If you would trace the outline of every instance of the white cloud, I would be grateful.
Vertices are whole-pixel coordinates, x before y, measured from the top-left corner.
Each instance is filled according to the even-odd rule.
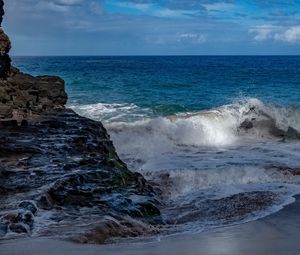
[[[254,36],[254,40],[259,41],[263,41],[269,39],[270,39],[274,36],[273,34],[275,29],[276,31],[277,27],[270,25],[262,25],[260,26],[256,26],[255,28],[249,29],[249,32],[252,33],[257,34]]]
[[[277,33],[274,35],[274,39],[277,40],[283,41],[287,42],[292,43],[300,42],[300,26],[294,26],[292,27],[291,27],[284,32],[282,33]]]
[[[206,9],[206,10],[210,12],[211,11],[227,11],[231,10],[235,8],[235,5],[231,3],[219,2],[215,2],[217,3],[203,4],[203,5]]]
[[[178,42],[187,43],[198,43],[200,44],[206,42],[206,36],[202,34],[192,33],[181,33],[183,34],[178,34],[178,38],[177,40]]]
[[[289,43],[295,43],[300,42],[300,26],[285,27],[281,26],[263,25],[259,26],[257,26],[253,28],[249,29],[249,33],[254,33],[255,35],[253,39],[256,41],[261,41],[270,40],[281,41]]]

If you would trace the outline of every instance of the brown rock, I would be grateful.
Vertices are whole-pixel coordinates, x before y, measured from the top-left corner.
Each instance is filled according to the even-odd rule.
[[[2,55],[6,54],[10,51],[11,47],[11,43],[8,36],[4,33],[3,29],[0,29],[0,54]]]
[[[12,108],[9,106],[4,105],[0,105],[0,118],[4,119],[11,118],[12,118]]]

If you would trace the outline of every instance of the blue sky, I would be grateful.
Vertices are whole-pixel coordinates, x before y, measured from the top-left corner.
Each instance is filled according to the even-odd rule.
[[[288,54],[300,54],[300,0],[289,0],[285,1],[273,0],[247,0],[243,1],[225,0],[5,0],[6,13],[4,26],[13,43],[12,55],[193,55]]]

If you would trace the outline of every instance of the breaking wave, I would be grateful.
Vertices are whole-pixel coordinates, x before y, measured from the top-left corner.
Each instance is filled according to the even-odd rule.
[[[180,114],[168,117],[146,118],[133,122],[110,122],[106,125],[113,137],[115,142],[121,144],[126,144],[133,149],[137,147],[144,146],[149,153],[157,148],[164,152],[174,146],[212,146],[219,147],[232,145],[237,143],[246,138],[251,138],[262,139],[266,138],[289,139],[296,139],[300,138],[300,108],[285,108],[281,107],[267,106],[257,99],[250,99],[243,103],[227,105],[215,109],[193,113]]]
[[[80,114],[93,119],[104,121],[108,129],[114,133],[123,133],[126,139],[130,139],[130,135],[135,138],[142,133],[147,141],[148,138],[154,141],[159,140],[164,143],[172,143],[177,145],[208,146],[224,146],[232,144],[238,140],[241,136],[246,135],[258,138],[270,138],[274,137],[283,138],[300,138],[300,108],[292,107],[279,107],[266,105],[258,99],[253,98],[242,102],[223,106],[210,110],[191,113],[182,113],[171,116],[153,118],[150,108],[141,108],[134,104],[106,104],[74,105],[70,107]]]
[[[253,98],[236,103],[209,110],[197,112],[180,113],[170,116],[154,116],[150,109],[141,108],[131,104],[98,104],[73,107],[78,113],[97,120],[102,120],[109,132],[120,157],[127,163],[130,169],[140,172],[161,190],[165,205],[162,213],[171,224],[178,224],[181,232],[195,227],[196,231],[203,228],[253,220],[273,213],[283,208],[283,206],[294,201],[293,196],[300,193],[300,177],[298,173],[300,158],[300,107],[282,107],[265,104],[257,99]],[[245,203],[254,203],[246,210],[228,215],[220,209],[228,206],[228,212]],[[256,207],[262,200],[266,204]],[[209,213],[204,214],[208,209]]]

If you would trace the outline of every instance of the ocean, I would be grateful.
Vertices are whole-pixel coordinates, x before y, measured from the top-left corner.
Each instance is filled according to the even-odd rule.
[[[61,76],[66,82],[66,87],[69,97],[68,106],[83,116],[102,121],[109,132],[119,155],[131,170],[139,172],[160,189],[162,196],[162,215],[166,221],[176,225],[176,232],[189,231],[200,231],[204,229],[258,219],[277,211],[294,200],[293,195],[300,194],[300,57],[296,56],[151,56],[130,57],[14,57],[12,63],[23,71],[36,75],[48,74]],[[228,207],[235,215],[223,213]]]

